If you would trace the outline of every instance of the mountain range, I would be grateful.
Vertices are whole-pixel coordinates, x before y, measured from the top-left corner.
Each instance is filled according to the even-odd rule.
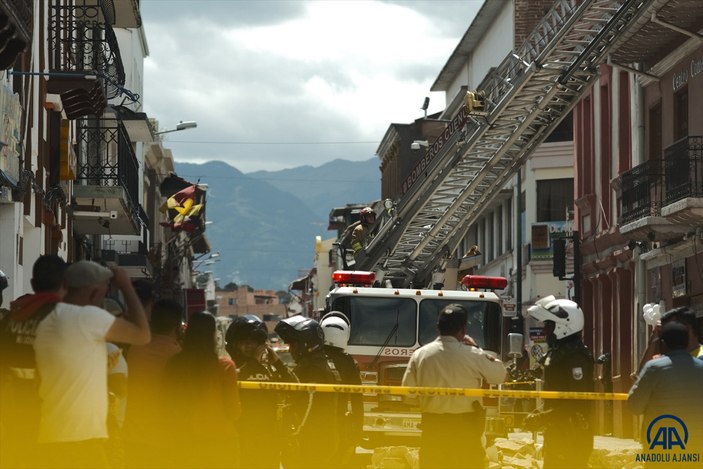
[[[213,161],[201,164],[176,162],[176,173],[188,181],[208,184],[206,212],[206,233],[213,252],[219,252],[218,262],[199,265],[199,271],[211,270],[221,286],[233,282],[239,285],[246,284],[256,289],[285,290],[292,281],[310,271],[314,258],[315,235],[327,239],[337,234],[327,230],[329,213],[333,208],[352,203],[369,203],[380,198],[380,174],[377,158],[356,162],[344,160],[334,160],[318,167],[303,166],[277,171],[262,171],[245,174],[225,162]]]

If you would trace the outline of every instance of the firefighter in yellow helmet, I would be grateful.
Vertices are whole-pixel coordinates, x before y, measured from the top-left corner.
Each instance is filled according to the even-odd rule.
[[[365,246],[365,239],[376,220],[376,215],[372,208],[366,207],[360,211],[360,223],[353,229],[351,237],[351,246],[355,255],[359,253]]]

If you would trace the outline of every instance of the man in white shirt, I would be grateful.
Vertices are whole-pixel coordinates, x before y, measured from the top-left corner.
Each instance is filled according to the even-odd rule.
[[[468,314],[461,305],[453,304],[444,308],[438,315],[437,325],[440,335],[436,340],[416,350],[411,357],[402,382],[403,386],[462,388],[480,388],[483,380],[491,384],[501,384],[506,378],[506,368],[499,359],[476,346],[472,339],[466,335]],[[464,396],[419,396],[422,415],[422,435],[420,451],[420,468],[485,468],[485,452],[481,440],[484,428],[483,410],[479,398]]]
[[[106,423],[108,407],[106,341],[145,345],[150,339],[149,327],[144,311],[125,270],[119,267],[110,269],[91,261],[77,261],[69,267],[65,275],[66,296],[38,326],[34,346],[40,382],[39,394],[42,400],[41,419],[38,441],[42,444],[47,466],[55,468],[108,468],[104,450],[104,442],[108,436]],[[122,292],[127,304],[128,316],[117,318],[100,307],[111,283]]]

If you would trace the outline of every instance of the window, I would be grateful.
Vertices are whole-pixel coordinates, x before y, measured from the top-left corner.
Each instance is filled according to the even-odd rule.
[[[235,305],[236,301],[235,303],[235,298],[228,298],[228,305]]]
[[[662,155],[662,117],[661,102],[649,109],[649,160],[661,159]]]
[[[502,317],[499,305],[492,302],[428,299],[420,302],[419,339],[420,346],[433,341],[438,335],[436,323],[439,312],[446,306],[453,303],[461,304],[468,311],[467,333],[483,348],[497,352],[500,350],[501,325]]]
[[[573,178],[561,179],[543,180],[537,182],[537,222],[562,221],[566,220],[567,209],[573,211]]]
[[[573,113],[569,112],[546,139],[545,138],[545,142],[556,142],[569,141],[573,140],[573,121],[572,114]]]
[[[497,233],[496,234],[496,239],[497,255],[499,256],[505,251],[503,247],[503,224],[504,218],[503,211],[503,207],[502,205],[498,207],[496,218],[497,223],[496,226]]]
[[[675,141],[688,136],[688,90],[685,88],[674,95],[674,139]]]
[[[353,297],[343,297],[333,301],[332,310],[343,312],[350,319],[350,337],[348,343],[352,345],[393,346],[403,346],[408,347],[415,344],[416,332],[416,312],[417,304],[413,299],[401,298]]]

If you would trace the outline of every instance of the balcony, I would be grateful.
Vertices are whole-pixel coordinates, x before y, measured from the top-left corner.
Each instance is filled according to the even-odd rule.
[[[703,223],[703,137],[687,137],[676,142],[665,149],[663,160],[650,160],[621,174],[621,217],[620,232],[628,238],[635,240],[649,239],[664,240],[676,238],[690,231],[692,225]]]
[[[85,6],[96,7],[101,6],[101,15],[100,20],[103,22],[119,28],[137,28],[141,26],[141,18],[139,10],[139,4],[138,0],[81,0],[74,2]]]
[[[77,234],[133,235],[141,235],[141,227],[148,221],[139,203],[139,164],[125,128],[121,121],[110,119],[81,119],[77,126],[77,155],[76,182],[74,186],[74,203],[73,208],[74,230]]]
[[[33,13],[33,0],[0,0],[0,22],[3,26],[0,30],[0,69],[4,70],[13,66],[19,54],[30,44],[32,39]]]
[[[703,223],[703,137],[687,137],[679,140],[665,149],[666,193],[662,214],[669,220],[675,223],[694,225],[699,225]]]
[[[60,94],[64,110],[70,120],[85,116],[101,116],[107,104],[107,100],[116,97],[125,82],[125,75],[117,41],[111,25],[114,15],[108,6],[104,11],[102,4],[111,5],[112,2],[101,2],[97,4],[67,5],[56,2],[50,7],[49,38],[49,68],[51,73],[48,85],[48,93]]]
[[[124,268],[127,272],[130,278],[149,278],[153,277],[153,267],[149,259],[149,253],[145,243],[141,241],[133,240],[116,240],[112,239],[103,239],[101,260],[109,264],[118,265]]]

